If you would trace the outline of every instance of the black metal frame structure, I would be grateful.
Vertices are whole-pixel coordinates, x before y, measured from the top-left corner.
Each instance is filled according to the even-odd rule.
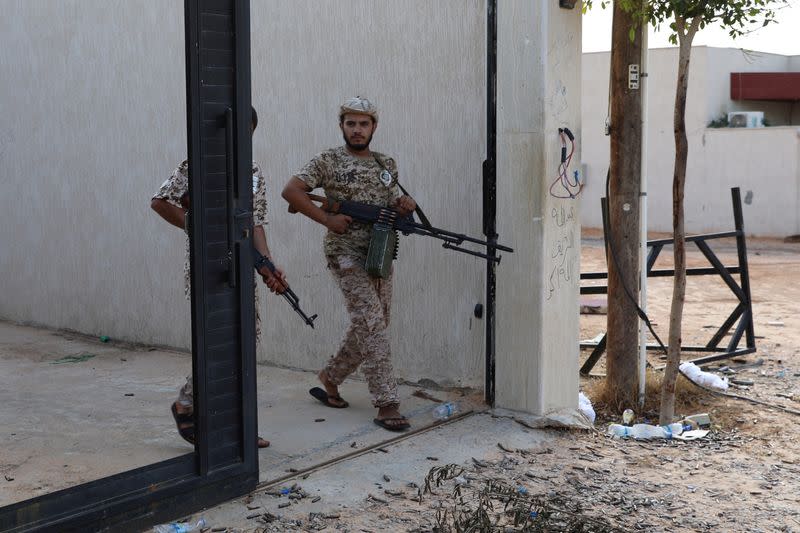
[[[188,152],[190,165],[192,297],[191,306],[196,429],[197,445],[193,453],[0,508],[0,531],[21,532],[35,531],[82,532],[110,529],[117,531],[138,531],[158,522],[186,514],[249,492],[257,485],[255,347],[252,256],[239,250],[249,250],[252,238],[252,151],[250,127],[250,21],[249,0],[185,0]]]
[[[756,351],[745,235],[740,192],[739,187],[731,189],[731,193],[735,230],[726,232],[687,236],[686,243],[694,243],[709,263],[710,267],[687,268],[686,276],[719,275],[739,301],[734,310],[704,346],[681,346],[681,351],[690,352],[709,352],[713,354],[690,360],[697,365],[751,353]],[[663,247],[673,244],[674,239],[648,240],[647,277],[674,277],[674,269],[652,269]],[[707,242],[723,238],[736,238],[738,266],[724,266]],[[598,342],[581,342],[580,348],[593,348],[592,352],[580,369],[581,375],[588,375],[606,349],[606,333]],[[579,294],[607,294],[607,285],[581,286]],[[608,272],[581,273],[580,281],[589,280],[607,279]],[[738,323],[726,347],[720,349],[720,343],[737,321]],[[607,236],[607,199],[603,198],[603,213],[604,235]],[[661,350],[660,346],[656,344],[647,344],[647,350]],[[738,347],[744,335],[746,347]],[[735,274],[739,274],[739,283],[733,278]]]

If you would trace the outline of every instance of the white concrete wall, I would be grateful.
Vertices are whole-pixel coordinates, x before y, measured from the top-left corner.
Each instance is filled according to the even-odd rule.
[[[0,57],[0,162],[2,170],[2,294],[0,317],[135,341],[188,347],[190,340],[188,304],[182,294],[183,235],[149,210],[149,198],[186,152],[183,13],[181,2],[129,1],[64,1],[4,2],[5,14],[0,24],[4,52]],[[342,143],[335,114],[344,97],[363,93],[380,105],[382,119],[373,147],[398,157],[403,182],[426,210],[435,225],[480,235],[481,163],[485,153],[484,3],[438,2],[434,10],[427,2],[291,1],[253,2],[253,99],[262,119],[254,140],[254,153],[266,173],[272,224],[267,230],[271,244],[307,311],[320,313],[316,331],[307,329],[281,298],[265,295],[265,339],[258,356],[264,361],[315,369],[333,352],[346,324],[343,302],[322,262],[322,228],[287,212],[279,191],[292,173],[319,150]],[[425,377],[448,383],[482,385],[483,323],[471,317],[474,304],[483,301],[483,261],[439,248],[437,242],[411,237],[403,239],[397,271],[392,341],[399,375],[413,379]]]
[[[1,318],[110,336],[117,339],[182,347],[190,345],[189,312],[182,285],[183,235],[149,211],[150,196],[186,153],[183,3],[151,0],[6,0],[0,26],[0,174]],[[259,359],[292,367],[319,368],[335,349],[347,323],[343,302],[322,262],[322,228],[299,216],[288,214],[279,192],[290,175],[316,152],[341,143],[335,112],[342,99],[359,93],[375,100],[382,113],[373,147],[397,157],[402,180],[437,226],[481,236],[481,163],[485,156],[485,1],[363,0],[261,0],[253,3],[253,101],[261,116],[253,150],[267,177],[271,224],[267,235],[306,311],[320,313],[315,331],[304,326],[282,299],[264,294],[264,340]],[[547,184],[554,178],[559,148],[556,128],[568,124],[580,139],[579,76],[580,12],[517,0],[500,5],[505,66],[499,78],[503,132],[499,140],[500,236],[517,250],[498,266],[498,359],[503,358],[504,375],[522,376],[502,405],[542,411],[576,403],[577,326],[577,293],[577,204],[546,199]],[[402,239],[394,300],[392,343],[398,376],[409,379],[430,378],[443,384],[483,385],[484,322],[471,316],[475,304],[484,302],[485,261],[442,249],[436,241],[410,236]],[[566,240],[571,246],[552,280],[553,255]],[[576,217],[560,227],[549,214],[562,208]],[[560,287],[555,295],[543,291],[555,282]]]
[[[320,313],[316,330],[309,330],[280,299],[267,296],[266,339],[259,354],[262,359],[291,366],[318,368],[335,350],[348,322],[342,299],[324,265],[321,242],[325,229],[299,215],[289,215],[279,193],[287,179],[317,152],[342,143],[337,120],[338,107],[345,97],[358,94],[370,97],[380,108],[381,118],[372,148],[397,157],[401,180],[436,226],[481,236],[481,166],[485,153],[485,2],[407,0],[403,1],[253,1],[253,102],[261,111],[261,124],[254,140],[254,153],[262,161],[268,178],[268,200],[272,209],[268,237],[278,262],[284,264],[306,311]],[[397,373],[407,379],[430,378],[442,383],[482,386],[484,322],[471,316],[476,303],[484,303],[484,261],[441,248],[437,240],[411,236],[401,238],[395,281],[391,337]]]
[[[498,50],[498,231],[504,241],[509,239],[517,249],[513,257],[507,257],[498,269],[497,356],[497,405],[541,414],[576,406],[578,387],[578,281],[580,249],[579,201],[555,199],[548,194],[549,185],[556,176],[560,157],[559,127],[569,126],[581,146],[582,131],[580,119],[580,65],[581,21],[580,10],[559,10],[556,3],[519,1],[500,2]],[[574,161],[581,160],[577,151]]]
[[[780,121],[774,117],[786,116],[786,103],[755,109],[751,103],[730,102],[729,73],[751,71],[782,71],[790,68],[789,57],[770,54],[744,55],[740,50],[696,47],[692,53],[686,114],[687,133],[689,144],[685,206],[687,231],[695,233],[733,229],[729,188],[740,185],[743,192],[751,190],[760,198],[773,198],[782,194],[786,187],[794,191],[800,184],[800,173],[796,169],[796,147],[788,128],[768,128],[764,130],[737,130],[731,135],[716,135],[721,130],[705,128],[726,109],[767,110],[775,123]],[[649,150],[647,165],[648,179],[648,226],[651,231],[672,231],[671,190],[674,161],[673,114],[677,64],[677,49],[651,49],[648,83],[650,104],[648,120]],[[609,141],[602,129],[607,113],[609,53],[594,53],[583,55],[582,120],[584,124],[583,162],[587,170],[581,217],[582,225],[601,228],[600,198],[605,195],[604,187],[609,155]],[[777,219],[768,202],[751,204],[745,208],[745,224],[749,234],[772,236],[786,236],[793,224],[790,220]],[[707,145],[710,135],[731,144],[723,150],[710,151]],[[765,138],[774,139],[789,150],[771,150],[761,142]],[[753,158],[761,162],[762,172],[752,172],[750,162]],[[763,180],[762,175],[769,173],[781,176],[781,180]],[[786,212],[800,211],[800,203],[794,203]]]
[[[38,0],[3,1],[0,22],[0,214],[0,317],[8,319],[139,341],[179,346],[188,345],[188,304],[183,297],[183,242],[179,231],[156,220],[148,205],[152,194],[186,152],[186,131],[183,17],[183,3],[146,0]]]

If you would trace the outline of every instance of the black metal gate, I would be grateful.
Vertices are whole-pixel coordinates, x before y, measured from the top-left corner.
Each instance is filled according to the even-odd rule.
[[[94,531],[108,528],[118,531],[137,531],[149,525],[236,497],[253,489],[259,479],[256,453],[255,352],[252,256],[239,250],[249,250],[252,237],[252,185],[250,125],[250,23],[249,0],[185,0],[188,146],[190,169],[192,296],[192,335],[197,447],[193,453],[0,508],[0,531]]]

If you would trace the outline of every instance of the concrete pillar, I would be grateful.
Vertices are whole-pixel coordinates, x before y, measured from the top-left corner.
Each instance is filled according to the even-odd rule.
[[[498,7],[498,187],[498,231],[501,243],[511,243],[517,253],[505,257],[498,267],[496,367],[496,406],[540,415],[576,407],[578,395],[579,271],[580,243],[579,209],[580,199],[556,199],[549,194],[549,186],[557,177],[561,154],[558,128],[566,126],[574,133],[578,150],[580,146],[580,108],[581,14],[578,6],[571,10],[561,9],[556,1],[503,0]],[[569,172],[579,169],[580,153],[576,150]]]

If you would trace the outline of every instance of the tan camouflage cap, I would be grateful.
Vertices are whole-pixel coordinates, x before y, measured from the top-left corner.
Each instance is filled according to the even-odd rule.
[[[368,99],[358,96],[347,99],[340,107],[339,118],[341,119],[345,114],[350,113],[369,115],[377,124],[378,120],[378,112],[376,107]]]

